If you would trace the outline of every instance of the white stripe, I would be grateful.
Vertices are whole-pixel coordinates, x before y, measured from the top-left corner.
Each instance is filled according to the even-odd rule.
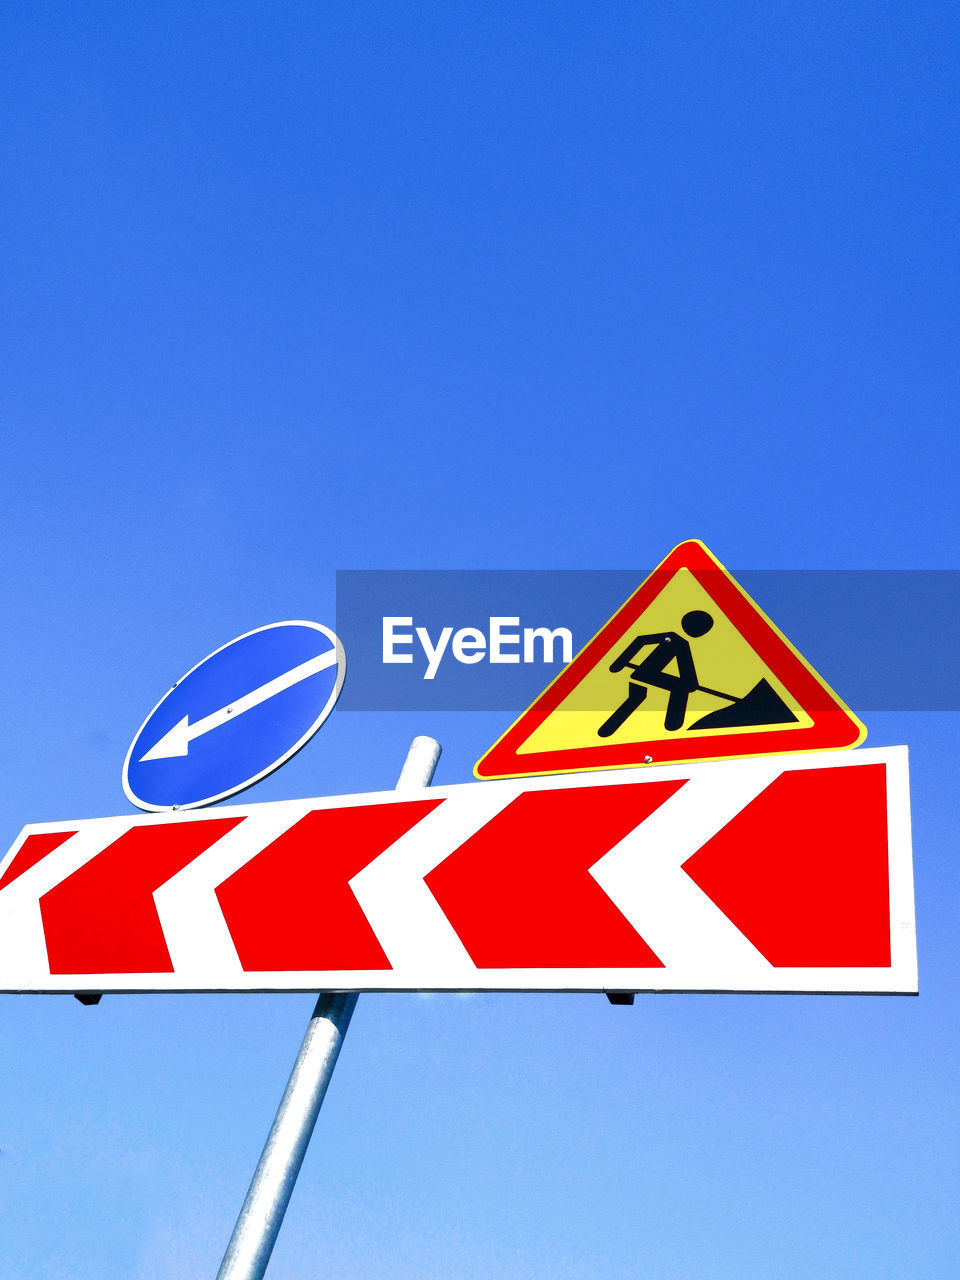
[[[682,869],[682,864],[743,809],[782,771],[774,764],[763,771],[753,770],[739,776],[696,774],[645,821],[592,867],[590,872],[681,985],[686,974],[703,984],[705,975],[715,975],[718,987],[756,974],[769,981],[770,964]]]

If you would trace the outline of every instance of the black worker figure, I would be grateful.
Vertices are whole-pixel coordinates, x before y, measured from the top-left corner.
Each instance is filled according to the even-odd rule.
[[[691,610],[682,617],[681,624],[685,636],[673,631],[636,636],[610,665],[611,673],[630,669],[627,698],[596,731],[601,738],[610,738],[645,700],[650,687],[665,689],[669,694],[664,723],[665,731],[674,732],[685,727],[688,731],[731,730],[741,728],[796,723],[798,719],[765,677],[761,678],[745,693],[736,695],[700,684],[687,637],[698,638],[708,634],[714,623],[712,616],[703,610]],[[697,690],[727,702],[727,706],[706,713],[684,727],[689,696]],[[652,652],[640,662],[633,661],[644,647],[654,645]],[[669,673],[665,670],[675,659],[678,674]]]
[[[651,686],[668,691],[669,697],[663,727],[671,733],[682,728],[690,695],[700,687],[688,637],[700,638],[713,627],[713,617],[703,610],[692,610],[684,615],[681,622],[684,635],[671,631],[634,637],[611,665],[610,672],[618,672],[628,668],[630,672],[627,697],[598,730],[598,735],[604,738],[612,736],[644,701]],[[653,650],[640,662],[632,661],[642,649],[653,644]],[[668,673],[666,667],[676,661],[678,674]]]

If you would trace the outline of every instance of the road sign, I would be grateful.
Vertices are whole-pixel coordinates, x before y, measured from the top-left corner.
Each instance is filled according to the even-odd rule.
[[[846,748],[862,743],[867,730],[701,542],[689,541],[677,546],[587,645],[477,763],[474,774],[481,779],[617,768],[632,765],[718,759]]]
[[[287,621],[255,629],[224,645],[189,671],[157,704],[137,733],[124,761],[122,777],[124,791],[133,804],[149,812],[196,808],[219,801],[259,781],[294,755],[321,725],[336,703],[345,675],[345,654],[334,632],[315,622]]]
[[[0,866],[0,991],[580,990],[914,992],[916,970],[906,748],[610,772],[588,779],[570,776],[228,807],[205,813],[112,818],[28,826]]]

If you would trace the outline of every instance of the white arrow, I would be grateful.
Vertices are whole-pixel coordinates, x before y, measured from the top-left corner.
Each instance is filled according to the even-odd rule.
[[[190,742],[305,679],[336,664],[338,655],[338,648],[332,648],[266,683],[221,709],[206,716],[191,725],[187,715],[169,730],[140,758],[140,762],[188,755]]]

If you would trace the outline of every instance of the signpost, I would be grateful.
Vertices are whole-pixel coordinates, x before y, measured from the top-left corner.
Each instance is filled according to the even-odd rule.
[[[907,754],[904,746],[835,754],[862,741],[866,729],[702,544],[688,541],[675,549],[475,767],[480,782],[429,789],[441,748],[430,738],[414,739],[395,791],[197,810],[233,795],[271,773],[304,745],[332,710],[344,680],[345,658],[337,636],[318,623],[294,621],[258,628],[219,648],[180,679],[145,719],[123,762],[123,791],[147,815],[29,825],[0,862],[0,992],[71,992],[91,1004],[104,992],[321,991],[218,1275],[218,1280],[262,1280],[359,991],[586,991],[624,1004],[640,991],[916,993],[917,976]]]
[[[346,674],[344,651],[333,631],[315,622],[293,621],[272,624],[247,633],[226,644],[195,666],[164,695],[135,735],[123,765],[122,784],[129,801],[141,809],[156,812],[196,808],[214,803],[253,785],[291,758],[314,734],[332,710]]]
[[[271,991],[326,990],[812,991],[913,992],[916,976],[906,748],[829,753],[431,788],[427,795],[388,792],[217,808],[213,811],[28,826],[0,866],[0,991]]]
[[[260,1280],[265,1272],[357,1000],[355,993],[325,992],[319,996],[284,1093],[219,1270],[217,1280]],[[395,790],[404,791],[430,786],[440,754],[440,744],[428,737],[417,737],[412,743]]]

